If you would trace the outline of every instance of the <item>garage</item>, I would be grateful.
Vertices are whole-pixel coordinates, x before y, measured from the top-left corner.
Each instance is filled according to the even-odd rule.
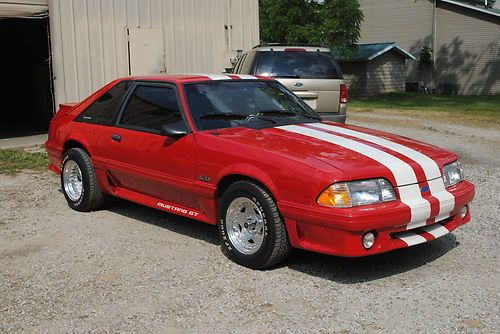
[[[231,66],[230,60],[240,50],[246,50],[259,43],[258,0],[185,0],[181,1],[165,0],[98,1],[92,0],[0,0],[0,31],[3,47],[0,57],[4,79],[1,84],[1,93],[3,117],[0,123],[0,138],[14,138],[46,132],[48,124],[59,104],[81,101],[99,88],[117,78],[132,75],[160,75],[174,73],[219,73]]]
[[[5,3],[0,3],[0,37],[4,46],[3,50],[0,54],[0,66],[3,77],[0,86],[3,116],[0,125],[0,138],[24,136],[45,132],[54,110],[51,80],[51,61],[50,52],[48,8],[46,1],[34,1],[17,1]]]

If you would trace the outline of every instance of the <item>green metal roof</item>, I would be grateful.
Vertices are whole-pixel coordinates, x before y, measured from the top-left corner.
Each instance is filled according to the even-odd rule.
[[[356,53],[350,57],[344,57],[341,55],[336,55],[337,61],[355,61],[357,62],[370,61],[383,54],[392,50],[394,51],[406,59],[410,59],[414,60],[417,58],[411,54],[397,45],[393,42],[386,43],[359,44],[358,43],[358,48]]]

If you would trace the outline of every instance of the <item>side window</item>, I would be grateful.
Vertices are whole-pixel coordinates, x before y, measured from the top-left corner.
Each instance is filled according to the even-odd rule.
[[[128,89],[131,83],[130,81],[122,81],[110,89],[89,106],[75,119],[77,121],[95,124],[112,125],[116,113],[120,103],[124,95]]]
[[[182,119],[178,104],[176,91],[172,87],[144,86],[139,85],[133,93],[124,111],[119,125],[129,128],[145,131],[157,133],[162,125],[174,123],[181,121]]]

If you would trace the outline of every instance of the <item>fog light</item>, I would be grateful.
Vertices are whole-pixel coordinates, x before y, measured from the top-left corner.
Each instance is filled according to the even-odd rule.
[[[461,208],[460,211],[460,215],[461,219],[464,219],[467,214],[468,210],[467,206],[465,206]]]
[[[370,232],[369,232],[365,234],[364,235],[362,239],[362,243],[365,249],[370,249],[373,245],[375,240],[375,236],[374,233]]]

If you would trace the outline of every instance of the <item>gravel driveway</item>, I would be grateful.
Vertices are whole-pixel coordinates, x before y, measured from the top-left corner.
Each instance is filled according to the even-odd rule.
[[[70,210],[59,190],[59,179],[51,173],[24,172],[14,177],[0,174],[0,333],[39,332],[105,333],[109,332],[162,333],[302,333],[323,332],[358,333],[362,332],[421,333],[498,333],[500,329],[499,223],[500,205],[500,128],[484,129],[449,123],[445,120],[367,113],[352,113],[350,123],[386,130],[436,144],[459,153],[467,176],[477,185],[477,195],[472,207],[472,222],[433,242],[369,258],[347,259],[296,251],[279,267],[268,271],[253,271],[232,263],[220,253],[216,228],[117,199],[101,211],[82,214]]]

